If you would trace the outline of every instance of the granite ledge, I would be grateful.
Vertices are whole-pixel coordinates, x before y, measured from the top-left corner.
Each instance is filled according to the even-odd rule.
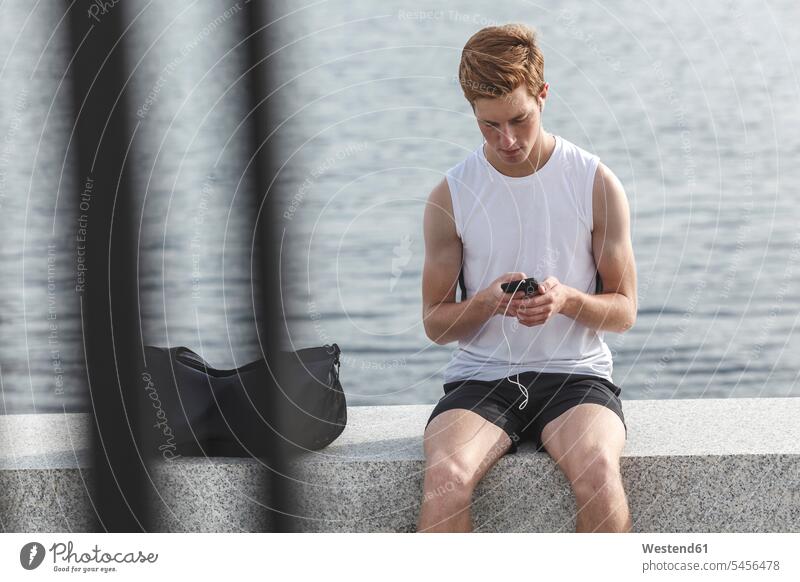
[[[800,398],[750,398],[746,399],[624,400],[623,407],[629,432],[622,460],[622,470],[636,531],[800,531]],[[422,432],[433,405],[350,407],[348,426],[338,440],[324,450],[304,454],[293,469],[301,531],[413,531],[420,500],[423,469]],[[0,415],[0,501],[5,531],[85,531],[90,527],[89,468],[89,414]],[[256,501],[265,470],[253,459],[182,457],[153,467],[159,531],[256,531],[268,525],[268,513]],[[568,483],[548,455],[524,443],[517,454],[504,456],[482,481],[473,498],[473,521],[477,531],[573,531],[575,507]]]

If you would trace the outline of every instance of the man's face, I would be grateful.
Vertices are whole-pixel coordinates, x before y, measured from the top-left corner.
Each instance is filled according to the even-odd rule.
[[[474,110],[479,127],[486,141],[501,161],[510,164],[518,163],[527,160],[540,134],[541,124],[541,109],[547,94],[548,87],[546,83],[541,93],[536,97],[531,96],[525,86],[521,85],[507,95],[495,98],[479,98],[475,100]]]

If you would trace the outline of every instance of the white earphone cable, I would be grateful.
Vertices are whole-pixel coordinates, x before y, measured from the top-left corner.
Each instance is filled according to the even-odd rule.
[[[526,387],[519,382],[519,373],[516,373],[516,381],[511,379],[510,374],[507,379],[518,386],[524,397],[524,401],[517,407],[521,410],[525,408],[528,402],[528,392]],[[507,317],[508,308],[510,307],[510,300],[503,314],[503,321],[501,321],[501,330],[508,346],[509,360],[509,373],[511,370],[511,347],[510,342],[505,332],[504,325],[505,317]]]

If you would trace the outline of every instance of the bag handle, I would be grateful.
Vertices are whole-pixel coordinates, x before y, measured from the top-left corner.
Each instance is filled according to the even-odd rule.
[[[188,348],[182,346],[175,349],[175,359],[188,366],[194,369],[202,372],[206,372],[210,369],[212,369],[200,356]]]
[[[200,356],[188,348],[182,346],[175,348],[175,359],[185,365],[198,371],[214,376],[225,376],[234,374],[245,371],[250,366],[258,367],[262,364],[258,360],[242,367],[237,369],[225,370],[218,370],[212,367]],[[340,360],[339,356],[341,351],[337,343],[322,345],[329,355],[333,356],[333,363],[336,365],[337,377],[340,371]],[[286,355],[292,355],[297,353],[288,352]]]
[[[331,345],[327,344],[324,346],[327,350],[329,354],[334,356],[334,363],[336,366],[337,374],[337,378],[339,377],[340,369],[340,361],[339,356],[341,352],[339,347],[335,342]]]

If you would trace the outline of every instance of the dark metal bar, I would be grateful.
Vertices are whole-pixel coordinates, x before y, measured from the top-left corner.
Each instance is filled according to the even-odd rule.
[[[260,272],[260,284],[253,297],[259,335],[263,353],[277,375],[279,340],[276,323],[280,321],[279,305],[278,248],[273,230],[275,223],[275,179],[278,169],[274,136],[268,138],[280,120],[277,96],[267,97],[276,86],[268,55],[276,49],[274,24],[270,26],[269,2],[256,1],[247,3],[248,40],[247,45],[248,55],[252,146],[256,212],[256,244],[260,244],[260,249],[254,249],[253,272]],[[268,430],[270,441],[266,448],[265,461],[268,467],[267,496],[272,530],[278,532],[297,531],[291,500],[290,480],[284,477],[288,472],[291,450],[280,435],[287,435],[282,411],[287,399],[279,398],[277,390],[267,390],[252,397],[266,399],[263,410],[271,411],[270,420],[273,430]]]
[[[122,43],[123,17],[120,4],[78,0],[69,5],[69,22],[75,58],[71,66],[74,99],[75,137],[70,147],[76,144],[80,189],[79,195],[78,284],[75,290],[80,294],[84,341],[93,425],[93,503],[97,513],[97,531],[122,532],[147,531],[151,529],[145,492],[146,467],[132,439],[138,429],[140,416],[135,397],[142,365],[140,328],[137,322],[135,232],[132,224],[134,207],[125,161],[132,138],[126,118],[128,98],[123,90],[127,71]]]

